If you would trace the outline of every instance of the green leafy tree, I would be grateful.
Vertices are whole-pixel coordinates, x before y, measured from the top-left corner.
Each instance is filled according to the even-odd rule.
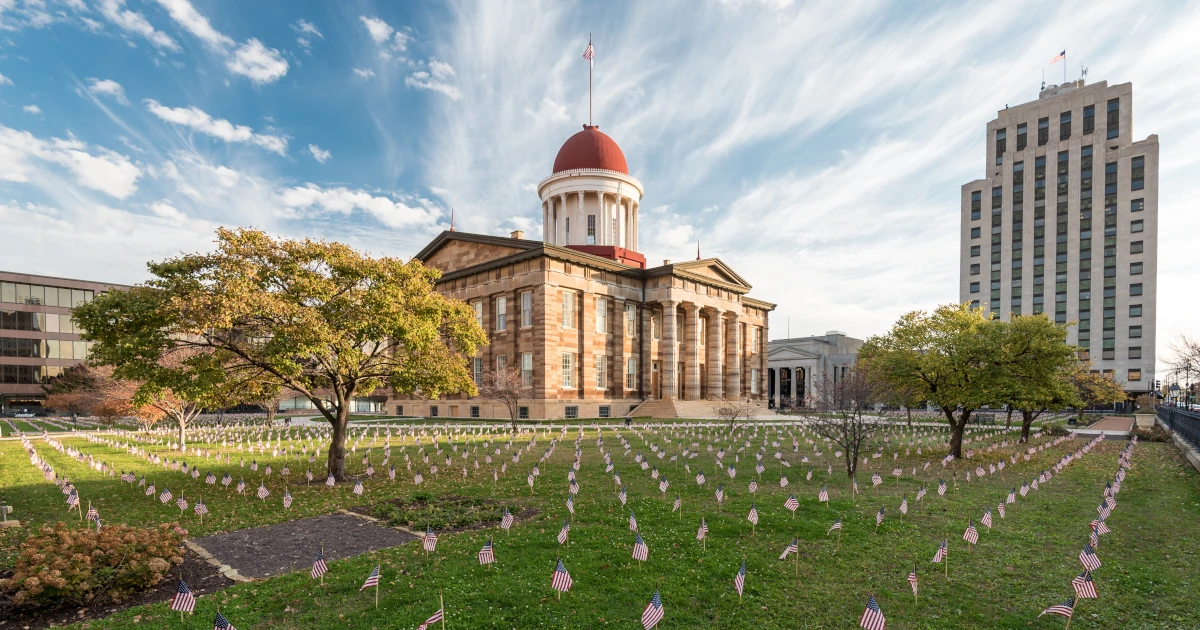
[[[1065,377],[1076,360],[1078,348],[1066,344],[1067,328],[1057,325],[1044,315],[1013,316],[1008,322],[996,323],[1001,326],[1005,353],[1009,359],[1005,370],[1001,398],[997,401],[1009,405],[1010,415],[1015,408],[1021,412],[1022,431],[1021,442],[1028,441],[1031,425],[1045,410],[1055,411],[1078,404],[1074,389]]]
[[[1127,400],[1128,396],[1121,384],[1116,381],[1112,373],[1104,374],[1092,368],[1090,361],[1079,360],[1071,364],[1064,373],[1064,381],[1073,389],[1074,405],[1078,407],[1078,416],[1079,424],[1083,423],[1085,408],[1115,403]]]
[[[187,348],[209,358],[193,372],[217,383],[242,383],[266,378],[309,399],[333,428],[328,452],[328,470],[336,479],[345,480],[345,444],[350,410],[355,397],[368,395],[382,387],[432,398],[451,392],[476,393],[466,362],[487,339],[467,304],[435,292],[435,282],[441,273],[414,260],[408,262],[388,257],[373,258],[338,242],[275,239],[260,231],[219,229],[214,253],[187,255],[148,265],[154,279],[128,294],[144,297],[145,305],[107,293],[86,306],[83,323],[103,359],[136,374],[135,363],[160,356],[166,348]]]

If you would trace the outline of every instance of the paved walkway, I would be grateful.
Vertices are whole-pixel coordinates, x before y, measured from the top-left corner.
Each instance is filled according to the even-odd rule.
[[[1092,430],[1127,431],[1131,429],[1134,422],[1133,418],[1114,416],[1108,416],[1093,424],[1088,426],[1087,429]]]

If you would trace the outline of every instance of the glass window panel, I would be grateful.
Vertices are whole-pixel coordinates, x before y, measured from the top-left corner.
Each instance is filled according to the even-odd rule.
[[[71,289],[71,306],[73,307],[82,305],[85,301],[85,291],[77,289]]]
[[[76,360],[82,360],[87,358],[87,353],[86,342],[80,341],[73,341],[73,351]]]
[[[75,358],[73,351],[73,343],[68,341],[62,341],[60,344],[60,349],[61,359],[66,359],[70,360]]]
[[[71,290],[66,288],[59,288],[58,290],[59,298],[58,296],[59,306],[68,308],[72,306]]]
[[[15,302],[15,287],[14,283],[6,282],[2,282],[0,285],[0,302],[13,303]]]
[[[39,285],[31,285],[30,290],[30,295],[31,303],[40,305],[45,304],[45,299],[46,287]]]
[[[59,340],[47,340],[47,358],[56,359],[61,358],[60,354],[60,344]]]
[[[46,315],[46,323],[45,332],[60,332],[59,320],[59,314],[50,313]]]
[[[16,303],[25,304],[29,303],[30,293],[31,287],[27,284],[16,284]]]
[[[45,287],[45,304],[49,306],[59,306],[58,290],[56,287]]]

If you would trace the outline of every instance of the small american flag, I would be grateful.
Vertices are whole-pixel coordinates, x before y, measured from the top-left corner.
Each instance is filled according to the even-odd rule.
[[[423,475],[419,469],[418,469],[414,476],[414,484],[420,485],[423,481]]]
[[[515,519],[509,510],[505,508],[504,514],[500,523],[500,525],[503,529],[507,530],[511,529]]]
[[[363,494],[363,485],[360,479],[356,479],[352,490],[355,495],[360,496]]]
[[[569,522],[565,522],[557,535],[557,539],[560,544],[566,544],[568,540],[568,535],[570,530],[570,526]]]
[[[669,483],[664,476],[660,481],[659,486],[659,491],[665,493],[669,486]]]
[[[964,532],[963,539],[970,544],[977,544],[978,540],[978,532],[970,519],[968,526]]]
[[[1106,534],[1112,531],[1108,528],[1103,519],[1096,518],[1090,524],[1091,528],[1099,534]]]
[[[918,491],[915,498],[916,501],[920,502],[927,493],[926,487],[925,487],[924,482],[921,487]]]
[[[478,559],[480,564],[483,565],[494,563],[495,559],[493,545],[490,538],[478,553]]]
[[[237,630],[220,612],[217,612],[214,621],[213,630]]]
[[[810,467],[806,474],[806,480],[811,482],[812,478],[812,468]]]
[[[181,510],[181,512],[186,510],[189,505],[185,498],[181,495],[176,502],[177,507]]]
[[[443,620],[444,616],[444,610],[440,608],[434,614],[423,623],[418,626],[418,630],[427,630],[431,625]]]
[[[641,620],[645,630],[649,630],[653,628],[663,619],[664,613],[663,605],[658,591],[656,590],[651,600],[643,612]]]
[[[939,483],[937,493],[938,491],[939,496],[943,496],[946,492],[947,488],[947,484],[941,479],[939,479]]]
[[[222,478],[221,482],[223,486],[228,487],[232,482],[232,478],[229,473],[225,473],[225,474]]]
[[[1016,502],[1016,488],[1013,488],[1007,496],[1005,501],[1008,505]]]
[[[756,464],[755,470],[757,474],[761,475],[765,470],[765,468],[761,461]]]
[[[780,487],[782,488],[786,488],[789,484],[790,483],[787,478],[786,476],[781,476],[780,481]]]
[[[747,518],[753,525],[757,525],[759,520],[759,516],[755,506],[752,502],[752,506],[748,514]]]
[[[697,473],[696,478],[696,483],[699,485],[703,485],[705,482],[705,476],[702,470]]]
[[[784,560],[789,554],[796,553],[798,554],[798,539],[794,538],[792,542],[787,546],[779,558],[779,560]]]
[[[907,514],[908,508],[908,504],[906,494],[902,499],[899,510],[903,514]]]
[[[839,517],[835,522],[827,531],[827,535],[833,531],[842,529],[842,521]]]
[[[1065,49],[1051,59],[1050,66],[1059,61],[1065,60],[1066,56]]]
[[[205,479],[206,484],[212,485],[216,483],[217,479],[214,473],[210,471],[207,475]]]
[[[196,515],[203,515],[209,513],[208,507],[204,504],[202,499],[198,499],[193,508]]]
[[[948,555],[947,541],[943,540],[932,561],[932,563],[941,563]]]
[[[370,587],[377,587],[380,580],[380,567],[378,564],[372,571],[359,591],[364,590]]]
[[[562,560],[558,559],[556,567],[552,576],[552,588],[557,591],[564,592],[569,592],[573,582]]]
[[[1020,494],[1022,497],[1026,497],[1030,489],[1029,483],[1023,483],[1023,484],[1020,490]]]
[[[753,494],[758,490],[758,484],[756,480],[752,479],[749,484],[749,492]]]
[[[642,538],[639,532],[636,537],[632,553],[633,558],[640,561],[646,561],[648,558],[648,547]]]
[[[283,498],[283,504],[285,509],[289,509],[293,501],[292,496],[289,491],[285,489],[285,494]]]
[[[627,501],[627,494],[625,488],[622,486],[618,494],[618,497],[622,505],[625,505]]]
[[[1102,519],[1107,519],[1111,513],[1111,509],[1108,498],[1106,497],[1097,508],[1098,513]]]
[[[86,514],[86,520],[97,520],[99,519],[97,510],[89,504],[89,508]]]
[[[195,606],[195,598],[186,584],[181,579],[178,584],[176,593],[173,597],[169,608],[170,610],[192,612]]]
[[[881,476],[876,471],[872,476],[872,485],[875,486],[881,485],[883,482]]]
[[[673,504],[672,513],[681,509],[681,495],[677,494],[677,497]]]
[[[435,551],[437,542],[437,534],[427,525],[427,531],[423,541],[423,547],[425,551],[430,552]]]
[[[389,480],[394,481],[396,477],[396,469],[394,465],[391,465],[389,469],[388,474]]]
[[[708,530],[705,519],[702,516],[702,521],[698,529],[696,537],[697,541],[702,540],[706,537]]]
[[[325,560],[323,556],[323,552],[319,551],[310,573],[311,578],[315,579],[319,578],[327,572],[328,568]]]
[[[879,510],[876,515],[877,527],[882,523],[884,519],[885,511],[883,505]]]
[[[746,574],[746,564],[744,560],[734,582],[735,587],[739,596],[742,596],[743,592]]]
[[[917,568],[915,564],[912,570],[907,577],[915,597],[918,592],[918,583]]]
[[[715,494],[716,499],[718,503],[722,502],[724,498],[723,488],[723,484],[719,484]]]
[[[239,481],[236,487],[236,491],[240,494],[244,493],[246,486],[243,478],[239,478]]]
[[[158,496],[161,503],[166,504],[173,498],[173,496],[169,489],[165,487],[162,493]]]
[[[859,621],[859,626],[868,630],[884,630],[886,622],[880,608],[872,594]]]
[[[798,509],[799,505],[798,501],[793,493],[788,498],[785,502],[785,507],[794,513]]]
[[[1069,598],[1060,604],[1051,606],[1043,611],[1038,617],[1048,614],[1057,615],[1065,617],[1069,619],[1072,617],[1075,603],[1075,598]]]
[[[1079,554],[1079,559],[1084,567],[1089,571],[1093,571],[1097,569],[1102,565],[1091,544],[1089,542]]]
[[[818,499],[819,497],[819,502],[829,502],[829,496],[826,484],[823,484],[819,492]]]
[[[989,507],[985,512],[985,513],[981,519],[981,522],[990,529],[992,526],[992,521],[991,510]]]
[[[260,481],[260,486],[256,493],[257,497],[261,499],[265,499],[270,494],[268,489]]]
[[[857,494],[859,491],[859,486],[858,486],[856,478],[852,478],[852,489],[853,493]]]
[[[1093,598],[1098,598],[1093,579],[1089,571],[1086,570],[1071,581],[1078,599]]]
[[[1005,518],[1006,510],[1005,506],[1003,502],[997,504],[997,509],[998,513],[1001,519]]]
[[[637,531],[638,529],[636,517],[634,512],[632,509],[628,520],[629,526],[630,531]]]

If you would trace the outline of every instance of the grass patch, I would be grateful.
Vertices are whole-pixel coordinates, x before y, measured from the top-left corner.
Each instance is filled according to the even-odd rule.
[[[410,498],[397,498],[385,503],[375,505],[370,510],[370,515],[383,520],[390,526],[399,526],[424,530],[427,526],[439,531],[460,529],[476,525],[499,521],[502,517],[504,508],[499,502],[483,498],[457,496],[453,495],[436,497],[427,492],[418,492]]]

